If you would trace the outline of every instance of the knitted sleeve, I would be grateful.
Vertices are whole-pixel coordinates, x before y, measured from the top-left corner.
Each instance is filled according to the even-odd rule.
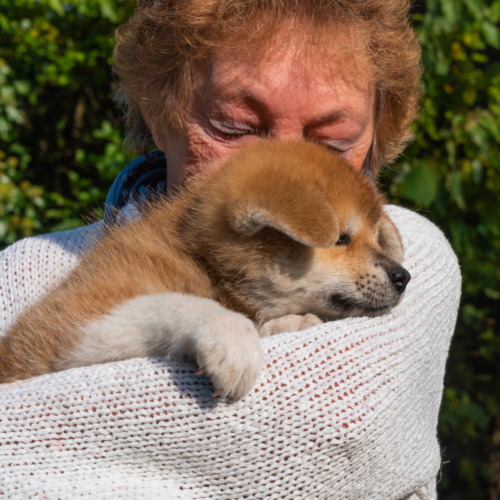
[[[61,499],[249,499],[430,500],[436,498],[435,479],[440,467],[440,451],[436,433],[446,358],[455,323],[460,292],[460,275],[456,257],[440,230],[424,218],[403,208],[386,208],[402,234],[406,256],[404,265],[413,276],[402,303],[389,314],[378,318],[353,318],[321,325],[302,332],[282,334],[262,339],[268,362],[251,394],[233,405],[210,397],[213,389],[208,378],[194,374],[198,368],[188,363],[168,362],[155,358],[130,360],[75,369],[0,386],[0,491],[6,498]],[[98,226],[22,240],[0,254],[1,328],[5,328],[28,304],[36,300],[74,267]]]

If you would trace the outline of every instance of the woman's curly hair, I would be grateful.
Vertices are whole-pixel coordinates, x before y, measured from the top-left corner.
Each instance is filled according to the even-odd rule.
[[[369,60],[377,91],[375,136],[367,161],[369,168],[375,173],[385,164],[393,160],[400,153],[411,136],[411,124],[418,114],[420,91],[419,80],[421,73],[420,45],[409,22],[410,0],[143,0],[132,19],[116,30],[116,44],[114,52],[114,72],[119,77],[115,99],[123,105],[128,129],[127,143],[134,149],[145,151],[153,140],[142,114],[164,129],[182,130],[182,111],[188,108],[192,100],[196,82],[196,73],[211,56],[218,51],[241,48],[255,53],[266,48],[279,29],[290,24],[308,26],[310,34],[323,33],[322,40],[335,40],[336,28],[348,29],[357,46],[362,46]]]

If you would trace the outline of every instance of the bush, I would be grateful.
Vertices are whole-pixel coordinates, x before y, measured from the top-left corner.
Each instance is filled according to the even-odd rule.
[[[421,36],[425,66],[423,112],[415,128],[415,139],[394,166],[384,172],[381,181],[392,202],[421,211],[445,231],[460,259],[464,283],[461,309],[448,364],[439,429],[445,462],[440,488],[443,499],[487,498],[490,479],[490,455],[495,451],[492,439],[495,419],[500,415],[500,260],[500,79],[499,34],[500,0],[428,0],[414,11],[415,28]],[[129,18],[136,3],[130,0],[0,0],[0,245],[6,245],[23,236],[76,227],[84,217],[101,214],[105,194],[115,176],[130,159],[121,149],[123,132],[111,99],[111,58],[114,28]],[[500,451],[492,461],[493,471],[500,471]]]
[[[126,20],[133,11],[132,1],[102,0],[67,1],[55,0],[0,0],[0,241],[4,246],[23,236],[72,228],[81,224],[82,215],[88,217],[101,210],[107,190],[116,175],[130,159],[121,151],[122,133],[117,118],[118,114],[110,99],[113,32],[116,26]]]
[[[415,139],[395,166],[384,173],[382,181],[394,202],[421,211],[445,232],[459,258],[463,279],[463,293],[458,323],[449,358],[439,428],[444,460],[443,478],[440,484],[441,494],[446,499],[486,498],[488,493],[490,455],[493,451],[492,435],[495,418],[500,412],[500,182],[500,76],[499,37],[500,1],[488,3],[482,0],[428,0],[425,7],[414,14],[415,25],[422,42],[425,67],[423,113],[415,128]]]

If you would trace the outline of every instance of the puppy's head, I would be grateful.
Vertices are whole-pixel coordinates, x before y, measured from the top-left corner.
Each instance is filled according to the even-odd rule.
[[[199,198],[198,235],[203,246],[201,251],[216,271],[227,290],[249,306],[255,319],[262,322],[282,315],[314,313],[326,321],[353,316],[373,316],[386,313],[400,301],[411,275],[402,267],[403,247],[398,231],[383,211],[383,200],[365,176],[356,172],[344,161],[322,146],[312,143],[275,142],[261,141],[257,146],[243,150],[232,157],[208,183]]]

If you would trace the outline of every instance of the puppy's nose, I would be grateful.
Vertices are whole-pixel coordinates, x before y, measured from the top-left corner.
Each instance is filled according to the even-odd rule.
[[[397,291],[400,295],[404,291],[407,285],[411,278],[409,272],[403,268],[394,268],[389,274],[389,276]]]

